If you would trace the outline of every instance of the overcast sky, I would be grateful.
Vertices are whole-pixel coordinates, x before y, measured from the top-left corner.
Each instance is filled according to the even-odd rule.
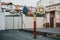
[[[4,1],[4,2],[11,2],[18,5],[34,6],[33,7],[36,7],[36,4],[39,0],[1,0],[3,2]],[[60,3],[60,0],[43,0],[41,1],[41,4],[43,4],[45,6],[49,5],[49,4]],[[48,2],[51,1],[51,2]],[[53,1],[53,2],[52,2]]]

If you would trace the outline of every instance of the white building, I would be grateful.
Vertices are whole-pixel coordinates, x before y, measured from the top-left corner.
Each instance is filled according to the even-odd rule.
[[[58,4],[54,4],[47,6],[46,7],[46,27],[60,27],[60,3],[56,3]]]

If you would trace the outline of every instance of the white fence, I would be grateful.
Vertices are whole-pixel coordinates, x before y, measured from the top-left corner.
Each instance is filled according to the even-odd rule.
[[[0,30],[5,30],[5,18],[4,14],[1,14],[0,12]]]
[[[8,16],[6,17],[5,18],[5,29],[20,29],[21,27],[21,17],[19,16]]]
[[[0,15],[1,16],[0,21],[0,27],[1,31],[3,28],[4,30],[7,29],[19,29],[24,28],[22,29],[29,28],[34,28],[34,23],[33,25],[34,21],[33,17],[29,17],[23,16],[23,24],[21,24],[22,21],[20,16],[3,16],[3,17]],[[44,24],[43,19],[43,17],[37,17],[37,22],[36,20],[37,24],[37,28],[43,28],[43,22]],[[23,25],[23,27],[20,26]],[[1,19],[2,17],[2,21]]]

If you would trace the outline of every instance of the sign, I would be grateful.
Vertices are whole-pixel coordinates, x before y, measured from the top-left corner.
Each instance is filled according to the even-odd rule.
[[[26,14],[28,13],[28,9],[25,5],[23,8],[23,14],[27,15]]]
[[[42,14],[46,13],[45,12],[45,7],[43,6],[38,6],[37,11],[37,13]]]

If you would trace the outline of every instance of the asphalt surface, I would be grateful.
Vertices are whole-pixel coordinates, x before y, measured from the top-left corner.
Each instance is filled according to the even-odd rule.
[[[39,35],[37,35],[37,39],[34,39],[33,34],[27,32],[16,30],[8,30],[4,31],[0,31],[0,40],[60,40],[60,39],[52,38],[46,37]]]
[[[49,33],[56,34],[60,35],[60,27],[55,27],[57,28],[36,28],[36,31],[41,32],[45,32]],[[32,28],[28,29],[24,29],[27,30],[34,31],[34,29]]]

